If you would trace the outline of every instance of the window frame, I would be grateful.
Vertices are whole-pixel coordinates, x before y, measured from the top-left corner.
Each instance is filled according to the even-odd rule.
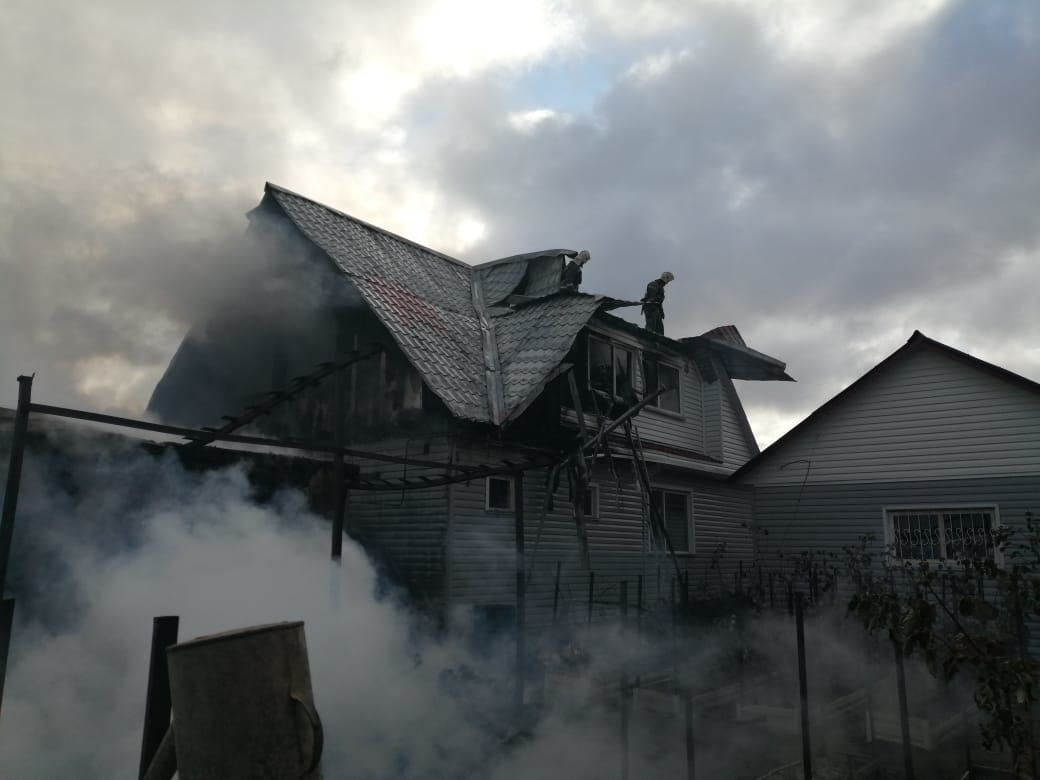
[[[653,360],[659,368],[664,366],[675,371],[677,375],[677,382],[675,387],[678,410],[674,410],[662,408],[660,404],[661,396],[648,403],[645,408],[653,410],[658,413],[679,418],[683,418],[682,387],[683,366],[657,353],[642,350],[640,363],[643,397],[652,392],[658,388],[650,389],[646,367],[647,360]]]
[[[622,350],[628,354],[629,384],[635,391],[635,363],[640,352],[638,347],[619,342],[609,337],[589,332],[585,350],[586,376],[586,386],[590,392],[607,392],[603,389],[593,385],[592,376],[592,358],[591,354],[593,341],[606,345],[610,354],[611,396],[614,400],[619,397],[617,363],[617,351]]]
[[[587,491],[585,495],[588,497],[589,507],[589,511],[583,512],[585,520],[600,520],[600,489],[598,483],[590,483],[587,487]]]
[[[882,508],[883,535],[887,559],[890,564],[899,565],[910,563],[928,563],[949,566],[958,565],[962,559],[947,556],[946,549],[947,541],[941,515],[953,513],[967,513],[985,511],[991,514],[990,535],[994,535],[1001,526],[999,506],[996,502],[953,502],[947,503],[913,504],[893,504]],[[895,539],[894,516],[905,513],[926,514],[939,515],[940,551],[941,558],[927,558],[901,557],[895,554]],[[995,544],[989,547],[992,560],[1000,566],[1003,562],[1003,557]]]
[[[657,494],[668,494],[681,495],[685,502],[686,527],[688,544],[686,549],[675,549],[676,555],[694,555],[696,551],[696,539],[694,509],[694,491],[672,485],[664,485],[656,484],[651,486],[651,499]],[[649,535],[649,547],[652,552],[667,552],[667,547],[658,550],[652,531]],[[663,499],[661,509],[664,516]],[[667,517],[663,518],[667,528]],[[674,547],[675,540],[669,539]],[[647,506],[647,512],[651,511]]]
[[[487,476],[485,479],[485,511],[496,512],[510,512],[515,511],[516,505],[516,483],[514,478],[502,476]],[[503,507],[491,505],[491,484],[492,480],[505,481],[508,485],[508,506]]]

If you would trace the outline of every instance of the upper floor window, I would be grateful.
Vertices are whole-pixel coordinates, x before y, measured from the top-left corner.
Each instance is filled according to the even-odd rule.
[[[886,535],[892,556],[899,560],[927,560],[952,561],[968,559],[980,560],[994,557],[995,547],[993,536],[996,516],[996,507],[928,508],[886,510]]]
[[[675,366],[662,362],[657,356],[644,354],[643,361],[643,372],[645,385],[644,393],[648,395],[662,388],[668,389],[649,404],[657,408],[678,414],[681,413],[680,392],[680,370]]]
[[[589,385],[591,389],[602,391],[612,397],[625,397],[633,393],[632,373],[633,361],[633,354],[631,350],[596,337],[589,337],[588,353]]]

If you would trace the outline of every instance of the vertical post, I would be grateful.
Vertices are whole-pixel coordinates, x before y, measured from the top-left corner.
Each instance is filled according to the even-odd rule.
[[[27,431],[33,376],[18,376],[19,392],[9,457],[8,471],[0,522],[0,614],[0,706],[6,677],[6,668],[13,628],[14,599],[2,599],[7,580],[7,570],[10,558],[22,466]]]
[[[553,601],[552,624],[555,628],[557,624],[560,588],[561,562],[557,560],[556,567]]]
[[[803,593],[798,593],[795,602],[795,609],[797,644],[801,725],[803,771],[805,780],[812,780],[812,761],[810,741],[810,731],[805,646]]]
[[[524,543],[524,506],[523,471],[517,471],[514,476],[514,493],[516,568],[516,679],[515,704],[518,710],[522,708],[524,700],[524,685],[526,668],[525,661],[525,638],[526,616]]]
[[[619,610],[621,619],[623,625],[627,624],[628,614],[628,581],[621,581],[619,584]]]
[[[160,616],[153,619],[153,624],[142,743],[139,772],[139,779],[144,777],[170,725],[171,704],[166,649],[177,643],[179,623],[179,616]]]
[[[12,634],[15,603],[15,598],[0,599],[0,707],[2,707],[3,694],[5,679],[5,675],[10,645],[10,639]]]
[[[622,668],[619,689],[620,698],[619,703],[620,707],[621,727],[621,776],[622,780],[628,780],[629,774],[629,719],[628,696],[628,684],[624,668]]]
[[[595,579],[595,572],[591,570],[589,571],[588,592],[587,619],[587,624],[591,627],[593,612],[594,585]]]
[[[903,745],[904,773],[907,780],[914,780],[914,772],[907,695],[902,647],[897,640],[893,640],[893,644],[897,675],[898,698],[901,726],[901,734]]]
[[[332,561],[340,561],[342,557],[342,541],[347,498],[345,480],[345,465],[343,452],[338,452],[335,456],[333,466],[333,508],[331,550]],[[335,373],[333,384],[333,405],[335,446],[342,448],[345,442],[346,411],[345,406],[345,377],[342,368]],[[342,354],[343,339],[342,328],[337,328],[336,349],[337,356]]]
[[[687,687],[684,687],[682,692],[684,712],[685,746],[686,746],[686,768],[687,780],[694,780],[695,776],[695,747],[693,723],[693,710],[691,690]]]
[[[18,376],[19,388],[18,401],[11,444],[7,479],[2,510],[0,517],[0,597],[7,582],[7,570],[9,562],[13,537],[13,530],[17,504],[31,398],[32,376]]]
[[[639,574],[637,578],[637,632],[641,635],[643,600],[644,596],[643,591],[644,579],[643,574]]]

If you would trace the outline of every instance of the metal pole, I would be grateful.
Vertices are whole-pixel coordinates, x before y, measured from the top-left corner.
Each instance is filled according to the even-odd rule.
[[[593,605],[594,589],[595,575],[594,571],[589,571],[588,592],[587,619],[587,624],[591,626],[593,614]]]
[[[561,562],[557,560],[556,568],[554,589],[553,602],[553,623],[554,628],[557,624],[560,587]]]
[[[333,507],[331,551],[331,558],[335,561],[341,561],[345,514],[347,501],[345,464],[343,452],[337,452],[334,457],[333,474]],[[335,373],[333,388],[334,397],[333,404],[335,441],[337,448],[343,447],[345,442],[345,380],[342,370]],[[337,333],[337,341],[342,340],[342,333]],[[337,344],[337,349],[342,345]]]
[[[12,437],[7,479],[0,523],[0,608],[0,706],[5,685],[7,664],[13,629],[14,599],[3,599],[13,539],[14,525],[28,422],[33,376],[18,376],[19,387],[18,400]]]
[[[622,669],[619,689],[620,697],[621,732],[621,774],[622,780],[628,780],[629,774],[629,720],[628,697],[628,685],[625,671]]]
[[[2,701],[5,678],[5,673],[8,657],[13,626],[15,598],[0,599],[0,706]]]
[[[0,517],[0,597],[7,582],[7,571],[10,557],[16,511],[29,414],[29,407],[31,400],[32,376],[18,376],[19,388],[18,401],[11,444],[7,479],[2,510]]]
[[[812,780],[812,760],[810,742],[810,731],[805,647],[803,594],[799,592],[795,600],[795,609],[798,661],[800,708],[801,716],[802,756],[803,771],[805,780]]]
[[[901,724],[901,733],[903,745],[904,773],[907,780],[914,780],[914,772],[907,695],[902,647],[898,641],[893,640],[894,651],[897,675],[898,699]]]
[[[514,476],[514,500],[516,576],[516,679],[515,702],[518,711],[522,708],[524,701],[524,690],[526,666],[525,661],[525,640],[526,620],[524,538],[525,533],[524,522],[524,505],[523,472],[518,470]]]
[[[171,704],[166,649],[177,643],[179,623],[179,616],[160,616],[153,619],[153,626],[141,753],[138,778],[144,777],[170,725]]]
[[[686,764],[687,780],[694,780],[695,776],[695,745],[693,723],[693,710],[692,697],[689,687],[684,687],[682,692],[684,711],[685,736],[686,752]]]
[[[637,632],[641,635],[642,625],[643,595],[643,574],[638,574],[637,579]]]

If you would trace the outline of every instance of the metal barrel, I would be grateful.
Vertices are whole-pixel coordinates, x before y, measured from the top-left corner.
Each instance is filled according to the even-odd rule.
[[[200,638],[170,647],[167,652],[178,773],[181,780],[249,780],[296,778],[320,780],[323,731],[314,705],[303,621],[251,627]]]

